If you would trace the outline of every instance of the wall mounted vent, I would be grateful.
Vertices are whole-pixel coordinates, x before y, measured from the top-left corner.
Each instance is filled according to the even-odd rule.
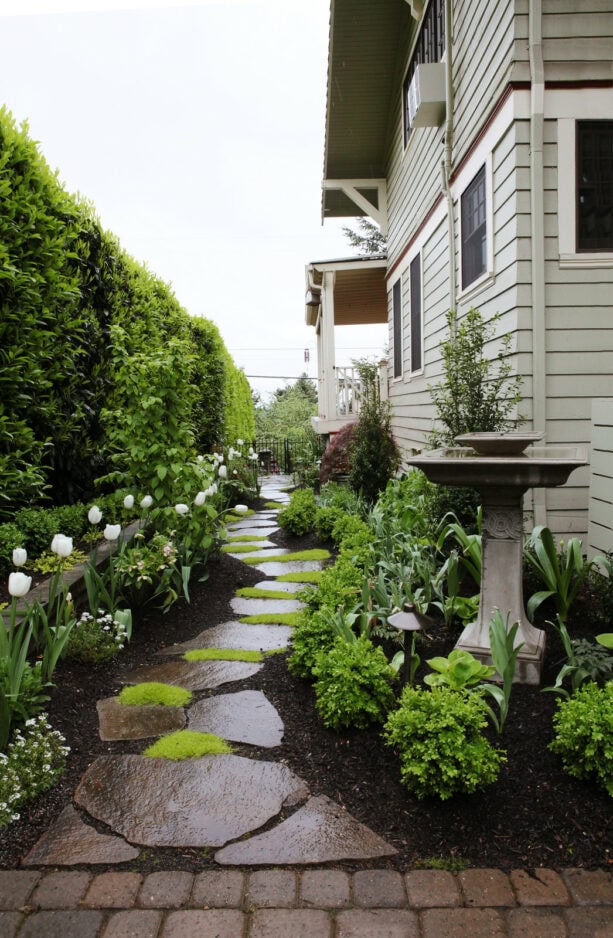
[[[408,115],[411,128],[440,126],[445,116],[445,63],[439,63],[421,64],[417,65],[408,92]]]

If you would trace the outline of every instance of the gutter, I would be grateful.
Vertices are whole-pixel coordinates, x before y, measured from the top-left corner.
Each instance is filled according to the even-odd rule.
[[[529,0],[529,61],[531,84],[530,123],[530,182],[532,270],[532,378],[533,429],[545,431],[547,418],[546,408],[545,291],[544,185],[544,104],[545,86],[542,41],[542,0]],[[546,489],[535,489],[533,493],[534,524],[546,524]]]
[[[452,8],[452,0],[445,0],[445,25],[446,47],[445,71],[446,114],[444,140],[444,158],[441,166],[442,178],[442,190],[447,202],[449,253],[449,309],[455,311],[457,290],[456,285],[454,210],[450,184],[452,168],[453,130],[453,113],[454,103],[452,65],[452,31],[453,27]]]

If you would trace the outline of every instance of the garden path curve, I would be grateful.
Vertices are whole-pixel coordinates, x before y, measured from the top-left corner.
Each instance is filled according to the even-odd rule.
[[[270,652],[288,648],[292,627],[278,623],[279,615],[297,611],[302,605],[293,595],[301,586],[272,579],[286,572],[321,569],[321,561],[271,561],[285,552],[268,540],[277,530],[277,508],[269,508],[228,525],[229,536],[254,549],[232,554],[240,559],[258,557],[256,567],[266,578],[259,587],[287,593],[287,599],[234,597],[232,610],[239,619],[208,629],[192,640],[162,649],[160,664],[136,670],[126,676],[126,682],[160,681],[200,692],[186,708],[153,705],[126,707],[111,697],[97,703],[102,740],[132,740],[162,736],[187,726],[191,731],[213,733],[249,749],[246,755],[209,755],[178,762],[132,754],[101,756],[87,769],[75,793],[75,803],[86,813],[82,816],[72,805],[66,808],[24,860],[26,866],[124,863],[139,856],[139,846],[219,848],[214,857],[220,865],[295,865],[375,858],[395,854],[394,848],[328,798],[311,793],[306,783],[282,762],[272,761],[285,729],[277,711],[261,691],[222,692],[223,685],[247,679],[266,664],[227,660],[188,661],[182,657],[187,651],[206,648]],[[287,504],[286,478],[272,476],[262,482],[262,498],[278,503]],[[252,614],[260,617],[257,625],[241,620]]]

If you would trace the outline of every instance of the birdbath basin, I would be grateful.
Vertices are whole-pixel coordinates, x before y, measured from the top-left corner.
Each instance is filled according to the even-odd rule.
[[[513,434],[465,434],[457,439],[469,445],[433,450],[409,459],[409,464],[421,469],[430,481],[438,484],[472,487],[479,491],[482,499],[482,567],[478,619],[464,629],[455,647],[470,651],[482,663],[491,663],[489,627],[494,611],[497,607],[510,627],[518,621],[516,644],[524,643],[517,659],[515,681],[539,685],[545,646],[545,632],[530,624],[524,609],[522,577],[523,521],[523,494],[532,487],[555,487],[565,483],[573,470],[587,462],[586,452],[578,447],[530,446],[536,434],[516,434],[524,439],[512,440]]]

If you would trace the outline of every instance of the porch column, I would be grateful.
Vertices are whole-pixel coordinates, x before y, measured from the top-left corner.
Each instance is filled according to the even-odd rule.
[[[320,354],[321,370],[321,395],[320,400],[324,412],[323,416],[328,419],[334,419],[337,409],[336,392],[335,362],[334,316],[334,291],[335,273],[332,271],[323,273],[323,282],[321,294],[322,308],[320,334],[321,345],[318,350]]]

